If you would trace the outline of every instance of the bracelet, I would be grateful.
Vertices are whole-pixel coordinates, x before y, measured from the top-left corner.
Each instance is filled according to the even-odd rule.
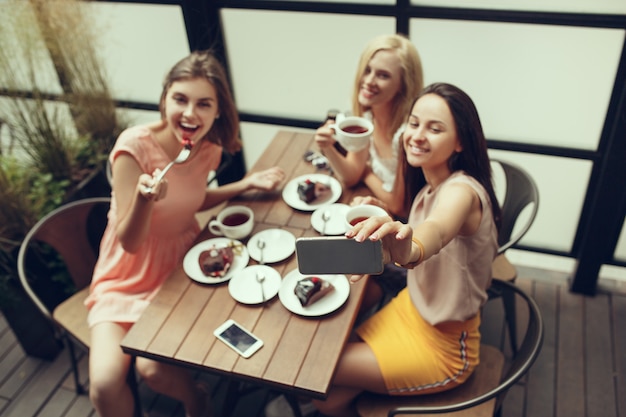
[[[425,251],[423,243],[418,239],[414,237],[411,238],[412,242],[416,244],[419,248],[420,252],[418,259],[414,262],[409,263],[405,264],[402,265],[396,262],[395,265],[406,269],[412,269],[416,266],[421,263],[424,257]]]

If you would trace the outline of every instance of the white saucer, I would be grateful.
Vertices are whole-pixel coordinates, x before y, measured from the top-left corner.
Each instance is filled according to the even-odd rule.
[[[298,177],[288,182],[283,189],[282,196],[285,202],[291,207],[298,210],[307,211],[313,211],[323,205],[334,203],[341,197],[342,191],[341,183],[337,179],[326,174],[317,174],[313,173]],[[308,179],[317,182],[329,183],[331,190],[331,195],[327,198],[319,202],[314,200],[311,204],[307,203],[300,199],[297,190],[299,183],[303,182]]]
[[[281,276],[278,271],[271,267],[266,265],[251,265],[238,272],[229,282],[228,286],[231,296],[240,303],[249,304],[258,304],[271,299],[278,293],[282,281]],[[262,272],[265,277],[263,284],[263,290],[265,297],[263,301],[260,283],[256,280],[257,272]]]
[[[295,236],[291,233],[282,229],[267,229],[256,234],[250,238],[247,244],[247,248],[250,255],[255,261],[260,261],[261,255],[261,251],[256,243],[262,238],[265,242],[265,246],[262,252],[263,258],[263,263],[272,263],[279,262],[289,257],[295,250]]]
[[[308,306],[303,307],[294,292],[294,288],[299,280],[309,275],[302,275],[296,268],[285,276],[283,280],[278,294],[281,302],[287,309],[296,314],[304,316],[320,316],[328,314],[340,308],[348,298],[350,293],[350,285],[345,275],[324,275],[320,277],[332,283],[335,289],[316,302]]]
[[[343,235],[347,230],[345,222],[345,213],[349,210],[350,206],[340,203],[331,204],[323,206],[314,211],[311,216],[311,224],[313,228],[321,234],[326,235]],[[328,210],[330,217],[324,224],[322,217],[323,213]]]
[[[214,238],[199,243],[190,249],[185,256],[183,262],[183,269],[190,278],[198,282],[206,284],[216,284],[230,280],[236,273],[242,270],[248,265],[249,259],[249,255],[245,246],[239,241],[227,238]],[[231,244],[238,246],[240,253],[236,252],[231,267],[223,277],[207,277],[202,271],[199,264],[199,256],[202,252],[215,246],[217,248],[225,247]]]

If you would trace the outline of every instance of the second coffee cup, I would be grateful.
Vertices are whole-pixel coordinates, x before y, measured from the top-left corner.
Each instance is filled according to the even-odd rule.
[[[238,240],[248,237],[252,231],[254,224],[254,214],[252,210],[245,206],[229,206],[222,210],[217,216],[215,220],[210,221],[208,226],[210,231],[216,235]]]
[[[346,222],[346,226],[349,230],[355,225],[362,221],[374,216],[384,216],[388,214],[384,209],[378,206],[366,204],[361,205],[353,206],[346,212],[345,218]]]

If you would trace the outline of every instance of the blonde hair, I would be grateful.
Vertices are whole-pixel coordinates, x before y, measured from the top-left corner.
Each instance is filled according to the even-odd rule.
[[[242,145],[239,135],[239,116],[230,89],[224,68],[211,51],[195,51],[175,64],[166,76],[164,81],[159,108],[164,119],[164,104],[166,95],[172,84],[178,81],[195,79],[199,78],[207,80],[216,90],[218,101],[219,118],[215,120],[213,125],[205,137],[208,140],[221,146],[230,153],[234,153],[240,150]]]
[[[352,110],[353,114],[361,116],[368,110],[361,105],[358,100],[359,91],[363,75],[371,59],[377,52],[382,50],[395,51],[400,60],[402,71],[402,86],[398,94],[394,98],[392,110],[393,119],[391,125],[394,133],[404,123],[414,100],[423,88],[423,71],[420,56],[415,46],[406,36],[399,34],[378,36],[370,41],[361,55],[354,83],[352,102]]]

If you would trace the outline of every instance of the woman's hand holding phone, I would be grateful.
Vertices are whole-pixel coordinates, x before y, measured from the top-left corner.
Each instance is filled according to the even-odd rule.
[[[367,240],[374,241],[382,241],[382,245],[383,263],[395,262],[402,265],[409,263],[411,255],[413,230],[409,225],[381,217],[372,217],[359,223],[346,232],[345,236],[359,242],[363,242]]]

